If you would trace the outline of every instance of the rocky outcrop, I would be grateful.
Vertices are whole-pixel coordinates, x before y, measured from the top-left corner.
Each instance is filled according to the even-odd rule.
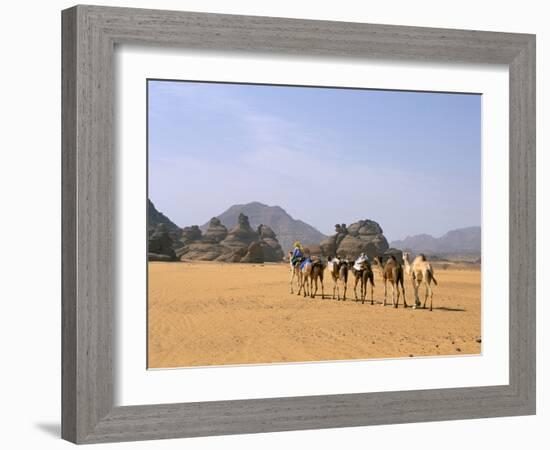
[[[192,225],[194,226],[184,227],[181,231],[180,243],[184,245],[192,242],[200,240],[202,237],[202,233],[200,229],[197,225]]]
[[[336,255],[351,258],[357,258],[361,253],[365,253],[371,257],[383,255],[389,247],[388,243],[379,224],[371,220],[361,220],[348,226],[345,224],[335,224],[335,234],[322,241],[319,245],[323,255],[328,257]]]
[[[165,223],[158,223],[157,225],[149,237],[148,242],[148,261],[176,261],[177,259],[173,246],[174,243],[169,230]]]
[[[325,239],[320,242],[319,246],[323,255],[327,256],[333,256],[337,255],[337,245],[336,243],[337,235],[333,235]]]
[[[262,245],[258,242],[252,242],[248,247],[245,255],[241,258],[239,262],[246,263],[264,263],[264,254]]]
[[[259,242],[262,248],[263,254],[266,261],[280,261],[284,258],[284,253],[277,239],[275,232],[271,228],[266,225],[261,224],[258,228],[258,233],[260,240]]]
[[[238,218],[238,222],[228,233],[226,237],[223,241],[223,245],[231,247],[233,246],[242,247],[243,244],[249,245],[251,243],[258,240],[259,236],[251,227],[247,216],[241,213]]]
[[[176,243],[180,238],[182,230],[164,214],[158,211],[152,201],[148,199],[147,204],[147,212],[148,234],[148,238],[155,232],[157,226],[161,223],[165,224],[166,230],[169,234],[172,240]]]
[[[261,224],[256,231],[251,227],[247,215],[240,214],[236,225],[228,231],[218,218],[212,218],[205,233],[201,233],[197,226],[187,227],[182,230],[182,238],[183,246],[177,250],[177,257],[181,259],[208,261],[255,263],[276,262],[283,260],[283,252],[275,234],[270,227]]]
[[[226,238],[228,232],[227,228],[223,225],[219,219],[214,216],[210,221],[207,229],[204,235],[204,240],[216,243],[220,242]]]

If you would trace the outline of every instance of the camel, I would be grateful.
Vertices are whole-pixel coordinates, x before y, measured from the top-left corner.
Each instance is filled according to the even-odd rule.
[[[366,296],[367,290],[367,285],[370,280],[370,289],[371,305],[374,305],[373,298],[374,276],[371,265],[367,259],[361,262],[360,270],[355,268],[356,267],[352,267],[352,272],[355,278],[354,288],[355,300],[358,301],[357,290],[356,292],[357,285],[360,281],[360,297],[362,301],[362,304],[364,304]]]
[[[434,272],[432,266],[426,259],[425,255],[420,254],[414,259],[412,263],[410,261],[410,253],[406,252],[402,254],[405,265],[405,272],[410,275],[414,290],[415,300],[415,308],[420,306],[421,304],[418,291],[421,284],[425,284],[426,292],[423,307],[425,310],[428,297],[430,298],[430,311],[432,311],[433,303],[433,293],[431,285],[432,280],[435,286],[438,284],[434,276]]]
[[[298,285],[300,288],[301,284],[301,273],[300,268],[301,260],[298,260],[293,266],[292,261],[292,252],[288,252],[288,256],[290,263],[290,275],[291,273],[290,282],[290,293],[293,294],[294,292],[293,287],[293,283],[295,276],[297,279]]]
[[[300,295],[303,288],[303,296],[305,297],[311,294],[312,289],[313,269],[313,262],[310,258],[306,258],[303,262],[299,264],[300,278],[301,282],[300,287],[297,294]]]
[[[349,268],[349,261],[336,257],[335,258],[329,257],[328,267],[333,281],[333,294],[332,299],[335,299],[337,293],[337,299],[340,300],[340,284],[342,284],[343,290],[343,300],[346,301],[347,284]]]
[[[387,282],[390,282],[392,289],[392,303],[395,308],[398,308],[399,298],[400,294],[399,289],[400,285],[403,296],[404,305],[405,309],[407,306],[403,281],[404,276],[403,273],[403,269],[401,265],[392,254],[388,259],[383,265],[381,257],[375,256],[374,261],[378,267],[380,275],[384,282],[384,301],[383,306],[386,306],[387,288]]]
[[[324,287],[323,280],[325,267],[326,267],[322,259],[316,257],[313,261],[311,276],[310,275],[311,283],[315,285],[315,289],[311,296],[313,298],[316,296],[318,288],[318,281],[320,282],[321,288],[321,298],[324,299]]]

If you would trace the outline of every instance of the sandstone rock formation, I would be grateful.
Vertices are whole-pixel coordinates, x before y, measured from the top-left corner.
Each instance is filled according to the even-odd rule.
[[[245,255],[241,258],[239,262],[248,263],[264,263],[264,254],[262,246],[259,242],[252,242],[248,247]]]
[[[223,225],[219,219],[214,216],[210,221],[207,229],[204,235],[204,240],[211,242],[216,242],[214,243],[220,242],[226,238],[228,232],[227,228]]]
[[[277,239],[275,232],[271,228],[263,224],[258,227],[258,232],[260,239],[260,244],[262,248],[264,257],[266,261],[280,261],[284,258],[284,253]]]
[[[282,261],[283,252],[274,232],[270,227],[261,224],[256,231],[251,227],[247,215],[240,214],[236,225],[229,232],[217,217],[212,218],[204,235],[197,226],[187,227],[182,230],[182,247],[176,250],[177,257],[181,259],[209,261],[258,263]]]
[[[233,246],[242,247],[243,243],[247,245],[255,241],[259,238],[258,234],[252,229],[249,222],[248,217],[241,213],[238,218],[238,222],[228,233],[226,237],[223,241],[224,246]]]
[[[170,235],[170,231],[165,223],[158,223],[150,236],[148,240],[148,261],[176,261],[177,259],[173,246],[173,240]]]
[[[323,255],[328,257],[337,255],[349,258],[357,258],[361,253],[365,253],[370,257],[383,255],[389,247],[388,243],[379,224],[371,220],[361,220],[348,226],[345,224],[335,224],[335,234],[322,241],[319,245]]]
[[[157,225],[161,223],[164,223],[169,234],[173,241],[175,242],[179,240],[181,235],[181,229],[165,215],[157,210],[155,206],[149,198],[147,204],[148,237],[152,235],[156,229]]]
[[[201,239],[202,237],[202,233],[200,229],[197,225],[192,225],[194,226],[184,227],[181,231],[181,235],[180,240],[182,244],[187,244]]]

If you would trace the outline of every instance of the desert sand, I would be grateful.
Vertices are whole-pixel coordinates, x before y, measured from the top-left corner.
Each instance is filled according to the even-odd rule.
[[[383,284],[375,270],[374,305],[353,301],[353,283],[349,284],[347,301],[332,300],[332,280],[325,270],[325,300],[308,298],[289,293],[289,269],[287,264],[240,264],[205,262],[181,262],[173,263],[151,262],[149,267],[148,320],[148,364],[149,368],[340,360],[474,354],[481,352],[481,325],[480,268],[449,264],[434,269],[439,285],[434,287],[434,310],[403,308],[402,299],[398,309],[380,306],[383,299]],[[411,282],[407,277],[405,286],[408,304],[414,304]],[[425,292],[421,289],[421,300]]]

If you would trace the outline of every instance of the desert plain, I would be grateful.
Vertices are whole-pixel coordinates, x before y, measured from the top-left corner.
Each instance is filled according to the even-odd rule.
[[[324,288],[325,300],[319,293],[314,299],[289,293],[289,264],[244,264],[188,261],[174,263],[150,262],[148,268],[148,367],[153,368],[274,363],[477,354],[481,352],[481,307],[480,290],[481,274],[479,266],[465,266],[458,264],[435,265],[435,275],[439,285],[434,287],[434,310],[403,308],[402,298],[399,307],[383,306],[383,284],[375,268],[374,305],[354,301],[353,276],[349,279],[347,301],[332,300],[332,280],[325,270]],[[411,281],[406,279],[405,288],[408,304],[414,304]],[[387,297],[391,304],[390,290]]]
[[[374,305],[354,301],[353,276],[349,279],[347,301],[332,300],[332,280],[326,270],[324,282],[325,300],[319,293],[314,299],[289,293],[289,264],[244,264],[190,261],[173,263],[149,262],[148,313],[148,367],[153,368],[272,363],[479,354],[481,350],[481,303],[480,294],[481,274],[479,266],[465,266],[458,264],[435,265],[435,275],[439,285],[434,287],[434,310],[405,308],[401,299],[399,307],[382,306],[384,295],[383,283],[375,269]],[[411,282],[406,278],[405,289],[408,304],[414,304]],[[390,289],[387,296],[391,303]]]

